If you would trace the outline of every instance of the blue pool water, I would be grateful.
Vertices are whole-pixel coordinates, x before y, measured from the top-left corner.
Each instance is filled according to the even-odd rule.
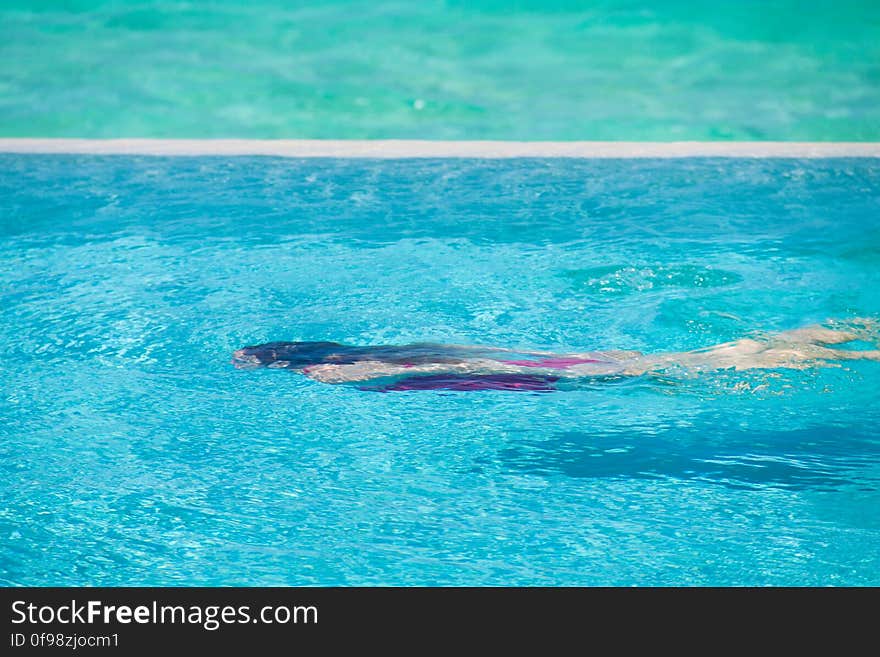
[[[880,137],[880,4],[874,0],[324,0],[4,0],[0,5],[0,137],[237,137],[242,138],[596,140],[800,140],[877,141]]]
[[[434,341],[559,350],[606,348],[680,350],[833,318],[880,317],[880,160],[318,160],[0,155],[0,492],[0,578],[4,584],[587,584],[880,584],[880,362],[854,362],[842,368],[741,372],[589,383],[553,393],[416,391],[384,394],[318,383],[284,371],[233,369],[228,360],[236,347],[271,340],[333,340],[356,344]]]

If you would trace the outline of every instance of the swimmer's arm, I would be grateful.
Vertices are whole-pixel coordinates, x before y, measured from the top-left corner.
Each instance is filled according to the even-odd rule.
[[[303,369],[303,374],[317,381],[325,383],[337,383],[361,381],[387,376],[392,376],[417,369],[417,368],[407,368],[377,361],[362,361],[350,364],[327,364],[313,365]]]
[[[407,366],[379,361],[361,361],[356,363],[346,364],[325,364],[310,366],[302,370],[305,375],[315,380],[326,383],[339,383],[365,381],[373,379],[393,376],[436,373],[468,373],[474,366],[470,363],[431,363]]]
[[[441,362],[406,366],[382,361],[364,361],[348,364],[323,364],[310,366],[301,370],[303,374],[315,380],[326,383],[337,383],[356,382],[392,376],[428,374],[489,374],[512,373],[541,374],[546,371],[503,363],[490,359],[469,359],[457,363]]]

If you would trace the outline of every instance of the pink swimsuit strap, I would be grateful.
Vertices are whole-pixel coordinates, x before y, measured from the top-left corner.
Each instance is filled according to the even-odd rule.
[[[565,369],[574,365],[588,363],[597,363],[602,361],[596,359],[571,357],[569,358],[549,358],[538,360],[501,360],[500,362],[507,364],[528,367],[540,367],[561,369]]]
[[[565,369],[575,365],[589,363],[598,363],[604,361],[588,358],[568,357],[570,358],[548,358],[537,360],[500,360],[499,362],[510,365],[538,368]],[[302,372],[307,374],[315,365],[309,365],[301,368]],[[401,366],[408,369],[415,366],[411,363],[402,363]]]

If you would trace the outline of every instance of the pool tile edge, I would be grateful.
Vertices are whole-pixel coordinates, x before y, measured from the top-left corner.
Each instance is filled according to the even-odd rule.
[[[299,158],[324,157],[347,158],[482,158],[493,159],[534,157],[539,158],[626,158],[753,157],[809,158],[854,157],[880,158],[880,142],[622,142],[580,141],[562,142],[385,140],[255,140],[233,139],[105,139],[43,138],[0,138],[0,153],[186,156],[269,156]]]

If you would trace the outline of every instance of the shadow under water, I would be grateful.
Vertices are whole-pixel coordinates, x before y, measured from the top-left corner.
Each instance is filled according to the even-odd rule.
[[[689,428],[673,427],[647,432],[590,432],[569,431],[555,434],[545,440],[528,440],[500,451],[496,459],[504,466],[518,471],[543,475],[559,474],[576,478],[665,479],[700,480],[740,489],[782,488],[792,490],[832,491],[848,486],[870,491],[880,490],[880,445],[876,435],[852,427],[822,426],[784,431],[757,431],[707,424]]]

